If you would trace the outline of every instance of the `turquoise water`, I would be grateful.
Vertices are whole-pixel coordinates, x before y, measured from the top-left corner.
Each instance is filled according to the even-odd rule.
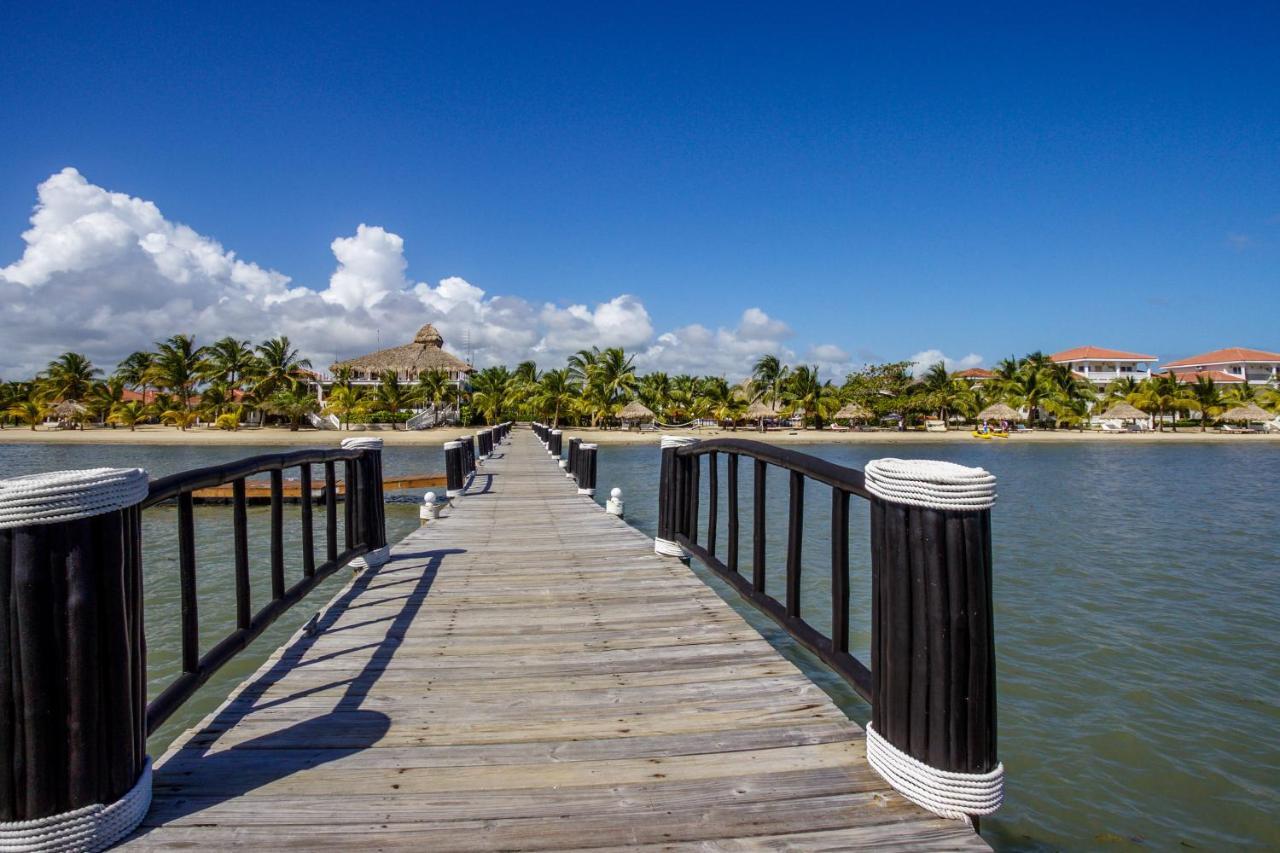
[[[1006,763],[1008,800],[1000,813],[983,821],[983,835],[1003,849],[1260,849],[1280,847],[1276,816],[1280,792],[1280,539],[1280,446],[1203,444],[1103,446],[1089,443],[1034,445],[1003,444],[816,446],[804,450],[855,468],[885,455],[925,456],[984,466],[1000,477],[1000,499],[993,516],[1001,758]],[[142,465],[157,476],[280,448],[0,445],[0,469],[13,474],[77,467]],[[175,513],[157,507],[143,514],[149,667],[153,694],[177,674],[178,598]],[[341,570],[218,674],[151,739],[153,755],[210,711],[350,577]],[[197,555],[203,648],[220,639],[233,625],[229,511],[221,507],[197,507]],[[652,535],[656,527],[657,448],[601,448],[598,499],[614,486],[623,487],[628,521]],[[803,615],[821,628],[827,626],[827,491],[808,485]],[[857,499],[852,506],[853,640],[864,660],[869,633],[866,513]],[[751,608],[738,602],[739,609],[833,695],[851,717],[865,721],[867,709],[848,688]],[[776,474],[770,479],[770,589],[779,590],[785,534],[785,480]],[[441,468],[438,448],[388,448],[383,457],[388,474],[432,472]],[[388,538],[395,541],[417,526],[417,492],[394,496],[387,510]],[[286,507],[286,564],[290,582],[301,574],[294,507]],[[750,468],[742,465],[743,542],[750,541]],[[255,563],[254,607],[268,600],[266,559]],[[266,508],[250,510],[251,534],[266,546]],[[737,596],[703,569],[703,575],[732,603]],[[323,509],[316,510],[317,549],[323,552]]]
[[[1002,444],[806,446],[805,451],[851,467],[881,456],[929,457],[985,467],[999,477],[999,498],[993,517],[1000,749],[1007,775],[1007,800],[1000,813],[983,821],[983,837],[1000,849],[1124,849],[1129,847],[1227,849],[1280,847],[1280,575],[1280,447],[1207,444],[1104,446],[1088,443],[1022,445]],[[602,501],[614,485],[623,488],[628,522],[651,534],[656,532],[657,449],[601,447],[597,498]],[[825,630],[829,625],[829,490],[811,483],[807,484],[803,616]],[[865,662],[869,643],[869,570],[865,505],[855,498],[852,509],[852,642]],[[835,696],[850,717],[863,721],[870,712],[851,690],[745,603],[738,608]],[[786,479],[775,470],[769,481],[769,590],[780,595],[786,532]],[[742,570],[749,573],[751,465],[741,464]],[[703,568],[699,571],[731,602],[739,599]],[[724,550],[726,505],[721,497],[719,542]]]

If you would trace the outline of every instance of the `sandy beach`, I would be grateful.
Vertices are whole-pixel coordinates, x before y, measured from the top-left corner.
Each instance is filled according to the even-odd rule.
[[[461,435],[473,434],[477,428],[441,428],[419,431],[324,431],[305,428],[294,433],[286,428],[243,429],[235,432],[198,428],[184,432],[167,426],[146,426],[133,430],[90,427],[82,431],[15,428],[0,430],[0,443],[177,445],[234,446],[240,445],[329,446],[339,444],[343,437],[368,436],[381,437],[388,446],[433,446]],[[836,432],[821,430],[768,431],[708,429],[653,432],[566,428],[565,436],[577,436],[586,441],[610,445],[657,445],[663,434],[700,437],[735,437],[785,445],[826,444],[920,444],[977,441],[967,429],[938,433],[927,432],[866,431]],[[993,444],[1085,442],[1120,444],[1148,444],[1154,442],[1214,443],[1267,442],[1280,444],[1280,434],[1232,434],[1181,430],[1177,432],[1117,433],[1062,431],[1037,431],[989,441]]]

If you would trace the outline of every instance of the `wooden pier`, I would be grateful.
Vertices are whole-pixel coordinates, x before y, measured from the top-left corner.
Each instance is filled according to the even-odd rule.
[[[155,765],[152,806],[127,849],[403,849],[426,850],[622,848],[986,849],[968,824],[934,816],[900,796],[867,764],[865,733],[682,562],[654,555],[654,542],[577,492],[533,436],[522,429],[496,449],[451,509],[392,548],[390,562],[363,572],[204,721],[182,736]]]

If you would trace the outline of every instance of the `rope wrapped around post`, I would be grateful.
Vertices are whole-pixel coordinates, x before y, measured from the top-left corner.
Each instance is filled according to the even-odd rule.
[[[549,438],[548,451],[549,455],[558,460],[560,458],[562,450],[562,431],[558,429],[552,429],[549,434]]]
[[[697,464],[695,460],[679,459],[676,454],[677,448],[697,444],[698,438],[663,435],[661,442],[661,452],[658,518],[658,529],[654,547],[656,554],[684,559],[689,556],[683,547],[675,541],[675,533],[685,527],[685,501],[681,486],[686,480],[689,464]]]
[[[146,755],[146,666],[143,634],[140,505],[150,489],[145,470],[98,468],[0,480],[0,636],[6,641],[0,645],[0,851],[97,851],[109,847],[130,834],[146,814],[151,798],[150,758]]]
[[[1004,772],[996,753],[995,665],[992,610],[990,511],[996,499],[995,478],[985,470],[936,461],[880,459],[869,462],[864,471],[867,491],[871,494],[873,720],[866,726],[868,762],[904,797],[943,817],[966,820],[994,812],[1002,802]]]
[[[382,438],[364,437],[352,437],[341,440],[342,449],[363,451],[355,466],[355,472],[360,481],[357,492],[359,504],[356,514],[361,540],[370,548],[366,554],[351,561],[351,565],[356,569],[381,566],[390,560],[390,547],[386,541],[384,496],[381,454],[383,446]]]
[[[578,495],[593,496],[596,488],[597,466],[597,444],[581,443],[577,449],[578,457],[575,461],[575,477]]]

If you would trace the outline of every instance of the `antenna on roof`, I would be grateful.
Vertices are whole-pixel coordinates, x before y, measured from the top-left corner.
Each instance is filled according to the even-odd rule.
[[[469,327],[465,330],[464,337],[464,344],[467,355],[467,363],[468,367],[473,367],[473,357],[471,339],[471,331]]]

